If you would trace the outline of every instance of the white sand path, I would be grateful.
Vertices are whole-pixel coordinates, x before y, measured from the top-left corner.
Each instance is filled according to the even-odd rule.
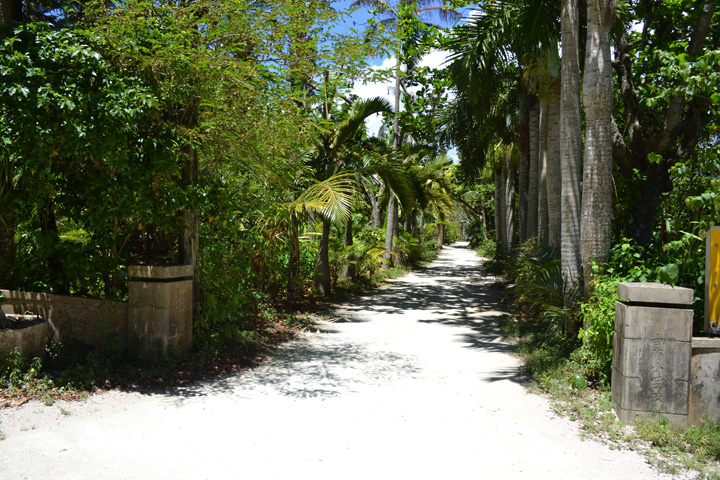
[[[462,243],[447,247],[432,265],[338,308],[328,321],[278,349],[270,360],[253,370],[163,394],[146,395],[134,392],[108,392],[90,397],[86,402],[59,402],[49,407],[35,402],[0,412],[0,429],[7,438],[0,442],[0,479],[436,479],[646,479],[671,478],[655,473],[640,454],[581,440],[576,423],[553,415],[545,398],[527,393],[510,345],[503,341],[493,322],[499,293],[481,273],[481,260]]]

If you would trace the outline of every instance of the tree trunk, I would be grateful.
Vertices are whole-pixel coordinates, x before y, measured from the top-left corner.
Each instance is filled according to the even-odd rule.
[[[182,221],[179,236],[179,259],[181,265],[193,265],[193,306],[194,310],[198,306],[199,298],[199,208],[192,206],[187,206],[182,212]],[[196,186],[198,181],[198,158],[197,151],[189,145],[186,149],[186,158],[184,162],[182,174],[182,182],[187,187]]]
[[[414,210],[413,211],[407,212],[405,213],[404,226],[404,231],[407,232],[411,233],[412,231],[413,220]]]
[[[587,0],[587,37],[583,92],[586,121],[584,167],[583,176],[581,248],[584,277],[585,297],[587,301],[592,291],[591,284],[591,262],[602,263],[607,260],[611,241],[612,187],[612,148],[613,144],[612,117],[613,86],[610,41],[610,28],[615,17],[613,4],[605,0]]]
[[[390,191],[388,206],[388,212],[386,228],[385,249],[383,268],[389,269],[393,264],[393,242],[396,231],[398,227],[398,208],[394,193]],[[399,157],[402,140],[400,131],[399,120],[400,111],[401,65],[400,59],[397,60],[396,71],[394,101],[393,136],[393,154],[396,161]]]
[[[495,208],[495,236],[497,249],[505,253],[507,243],[505,237],[506,232],[505,223],[505,192],[506,180],[504,176],[505,170],[502,164],[495,169],[494,196]]]
[[[515,244],[515,210],[514,206],[515,202],[515,167],[511,155],[511,149],[508,145],[505,150],[504,169],[505,184],[504,199],[504,216],[503,214],[505,249],[510,250]]]
[[[551,78],[549,85],[548,143],[547,148],[547,180],[548,224],[548,245],[556,252],[560,253],[561,223],[561,173],[560,150],[560,78]]]
[[[21,21],[23,16],[22,9],[22,1],[16,0],[0,0],[0,26],[8,24],[15,22]]]
[[[356,268],[354,263],[351,263],[356,259],[352,258],[348,258],[349,263],[345,263],[342,267],[340,274],[340,278],[345,279],[355,280],[356,274]],[[353,228],[352,219],[348,219],[345,229],[344,234],[343,245],[346,249],[353,245]]]
[[[301,296],[302,292],[300,281],[300,260],[299,225],[299,220],[296,214],[292,213],[290,220],[290,254],[288,270],[288,301],[292,304]]]
[[[379,201],[380,193],[376,194],[370,193],[369,197],[371,205],[371,229],[376,230],[382,226],[383,222],[383,214],[380,208]]]
[[[529,110],[529,164],[528,187],[526,235],[528,239],[538,236],[538,201],[539,145],[539,111],[537,99],[533,98]]]
[[[47,193],[42,204],[37,204],[37,212],[40,225],[40,230],[47,248],[44,252],[47,269],[50,275],[51,281],[55,284],[57,289],[54,293],[65,294],[69,294],[69,287],[64,281],[64,257],[60,256],[58,249],[60,242],[58,225],[54,209],[54,205],[53,198]]]
[[[11,23],[12,19],[12,0],[0,0],[0,26]]]
[[[395,207],[394,205],[395,211],[395,213],[393,217],[394,221],[393,222],[393,237],[395,238],[399,237],[400,233],[400,228],[399,230],[400,223],[399,204],[396,198]]]
[[[549,130],[549,102],[547,96],[539,102],[539,122],[538,127],[539,131],[538,154],[538,225],[537,237],[543,242],[548,243],[549,236],[548,225],[547,171],[548,140]]]
[[[329,257],[329,240],[331,224],[328,219],[322,218],[323,230],[318,250],[314,272],[315,274],[314,287],[320,295],[329,295],[331,292],[331,277]]]
[[[11,198],[1,199],[3,195],[0,195],[0,288],[9,289],[14,289],[14,284],[12,270],[14,263],[15,254],[14,235],[14,209],[11,203]]]
[[[580,69],[578,48],[579,26],[579,14],[576,0],[562,0],[562,58],[560,147],[562,192],[561,203],[561,255],[562,269],[567,282],[565,297],[566,306],[574,306],[578,299],[575,293],[577,289],[582,270],[580,250],[581,153]]]
[[[524,243],[528,238],[527,233],[528,189],[529,163],[530,149],[528,95],[527,91],[523,91],[521,95],[521,101],[519,119],[519,148],[520,152],[519,161],[518,204],[520,243]]]
[[[393,194],[391,192],[388,203],[388,210],[386,224],[384,263],[383,268],[387,269],[393,266],[393,241],[398,212],[396,200]]]

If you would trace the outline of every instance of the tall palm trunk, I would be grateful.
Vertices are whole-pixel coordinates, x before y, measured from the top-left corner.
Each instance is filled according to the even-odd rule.
[[[519,161],[518,202],[519,232],[520,242],[524,243],[527,238],[528,186],[530,145],[529,134],[529,122],[528,95],[528,91],[523,91],[521,95],[521,102],[519,112],[519,144],[520,156]]]
[[[585,295],[587,300],[591,293],[591,265],[593,261],[600,263],[607,261],[611,239],[612,187],[612,113],[613,85],[610,40],[610,28],[614,19],[614,2],[605,0],[587,0],[587,37],[583,94],[586,118],[585,149],[583,179],[581,248],[585,287]]]
[[[292,213],[290,220],[290,254],[288,272],[288,301],[292,304],[301,296],[300,274],[300,257],[299,226],[299,220],[297,214]]]
[[[539,123],[538,128],[539,132],[538,159],[538,227],[537,236],[543,242],[548,243],[548,207],[547,184],[547,166],[549,123],[549,102],[546,95],[539,101]]]
[[[568,284],[565,296],[565,304],[572,307],[577,301],[574,294],[581,274],[580,238],[581,172],[581,121],[580,98],[580,69],[578,48],[579,26],[579,14],[576,0],[562,0],[562,55],[560,149],[562,179],[561,214],[561,255],[562,269]]]
[[[560,78],[551,78],[549,84],[549,101],[547,153],[547,181],[548,225],[548,245],[557,252],[560,252],[561,223],[561,172],[559,135],[560,131]]]
[[[514,246],[515,242],[515,170],[516,170],[511,155],[511,147],[507,146],[505,150],[505,156],[503,165],[505,185],[504,192],[504,220],[503,220],[505,247],[508,250]]]
[[[382,211],[380,207],[380,202],[379,198],[381,193],[376,194],[370,193],[369,197],[371,205],[371,230],[377,230],[382,225],[383,221],[383,216]]]
[[[506,232],[504,220],[504,215],[505,211],[504,204],[505,195],[504,194],[505,180],[503,176],[503,171],[502,164],[495,169],[494,194],[495,216],[495,237],[497,248],[501,251],[505,251],[506,242],[504,237]]]
[[[393,263],[393,242],[395,233],[397,229],[398,217],[398,207],[396,199],[392,192],[389,193],[388,211],[386,229],[384,263],[384,268],[390,268]],[[400,86],[401,63],[398,58],[396,69],[394,100],[393,141],[393,154],[397,160],[400,153],[401,142],[402,142],[399,123],[400,107]]]
[[[529,167],[528,184],[526,237],[531,238],[536,237],[538,233],[538,201],[539,145],[539,109],[537,99],[533,98],[529,110]]]
[[[327,295],[331,293],[331,277],[329,257],[329,240],[331,224],[330,220],[323,217],[321,219],[323,227],[321,239],[318,250],[314,272],[315,276],[314,283],[314,288],[322,295]]]
[[[199,298],[199,210],[195,205],[182,210],[182,221],[178,239],[179,253],[179,260],[182,265],[193,265],[193,306],[194,310],[198,306]],[[199,161],[196,149],[188,145],[185,149],[187,155],[183,165],[182,174],[182,183],[186,186],[197,186],[198,178]]]
[[[343,265],[340,273],[340,277],[344,279],[349,279],[354,280],[356,275],[356,271],[353,257],[348,258],[348,262]],[[353,223],[352,219],[348,219],[346,223],[343,240],[343,245],[346,249],[353,245]]]

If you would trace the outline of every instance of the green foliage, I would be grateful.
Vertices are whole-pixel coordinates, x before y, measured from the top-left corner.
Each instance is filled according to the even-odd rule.
[[[674,263],[671,263],[666,265],[659,268],[658,273],[658,279],[663,283],[675,286],[679,280],[680,272],[678,264]]]
[[[167,129],[157,121],[158,99],[140,77],[117,68],[101,52],[107,46],[91,32],[84,30],[55,30],[46,24],[32,23],[20,26],[0,44],[0,93],[7,108],[1,112],[0,157],[13,169],[11,205],[25,216],[16,215],[20,233],[14,274],[18,284],[27,287],[99,295],[120,287],[117,272],[124,265],[132,247],[135,254],[141,253],[141,242],[132,242],[138,235],[138,226],[151,224],[158,229],[172,229],[176,211],[183,205],[185,196],[177,181],[178,170]]]
[[[396,257],[399,261],[401,265],[409,266],[418,264],[422,259],[422,255],[423,247],[419,240],[412,236],[412,234],[408,232],[404,232],[397,238],[397,242],[395,247]]]
[[[636,422],[635,427],[639,436],[646,441],[665,452],[676,455],[690,452],[694,457],[694,463],[688,466],[697,467],[697,462],[720,461],[720,423],[707,421],[700,424],[681,429],[670,425],[666,418],[660,415],[657,419],[641,419]]]
[[[0,352],[0,385],[5,386],[2,388],[16,388],[38,379],[42,368],[42,360],[39,358],[27,359],[21,356],[16,347],[12,352],[8,353]]]
[[[582,348],[575,353],[575,359],[586,367],[587,375],[591,378],[598,381],[603,385],[609,385],[612,368],[613,342],[616,302],[620,300],[617,294],[617,288],[618,280],[610,278],[596,279],[593,284],[594,289],[593,294],[588,302],[584,302],[579,305],[581,322],[586,326],[580,329],[579,336],[583,343]]]
[[[353,244],[346,252],[342,261],[354,264],[356,271],[357,278],[370,280],[380,269],[383,261],[384,247],[384,239],[382,234],[379,230],[363,229],[355,236]]]
[[[516,250],[513,255],[505,265],[504,274],[510,283],[507,288],[525,317],[531,317],[542,322],[545,326],[547,333],[561,337],[570,332],[576,331],[576,321],[575,313],[570,309],[564,307],[564,293],[568,286],[561,269],[561,264],[556,252],[534,240],[530,240]]]

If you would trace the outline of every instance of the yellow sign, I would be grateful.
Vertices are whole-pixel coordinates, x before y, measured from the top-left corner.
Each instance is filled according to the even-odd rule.
[[[706,280],[705,313],[705,331],[708,333],[720,334],[720,231],[720,227],[713,227],[707,232],[706,247]]]

